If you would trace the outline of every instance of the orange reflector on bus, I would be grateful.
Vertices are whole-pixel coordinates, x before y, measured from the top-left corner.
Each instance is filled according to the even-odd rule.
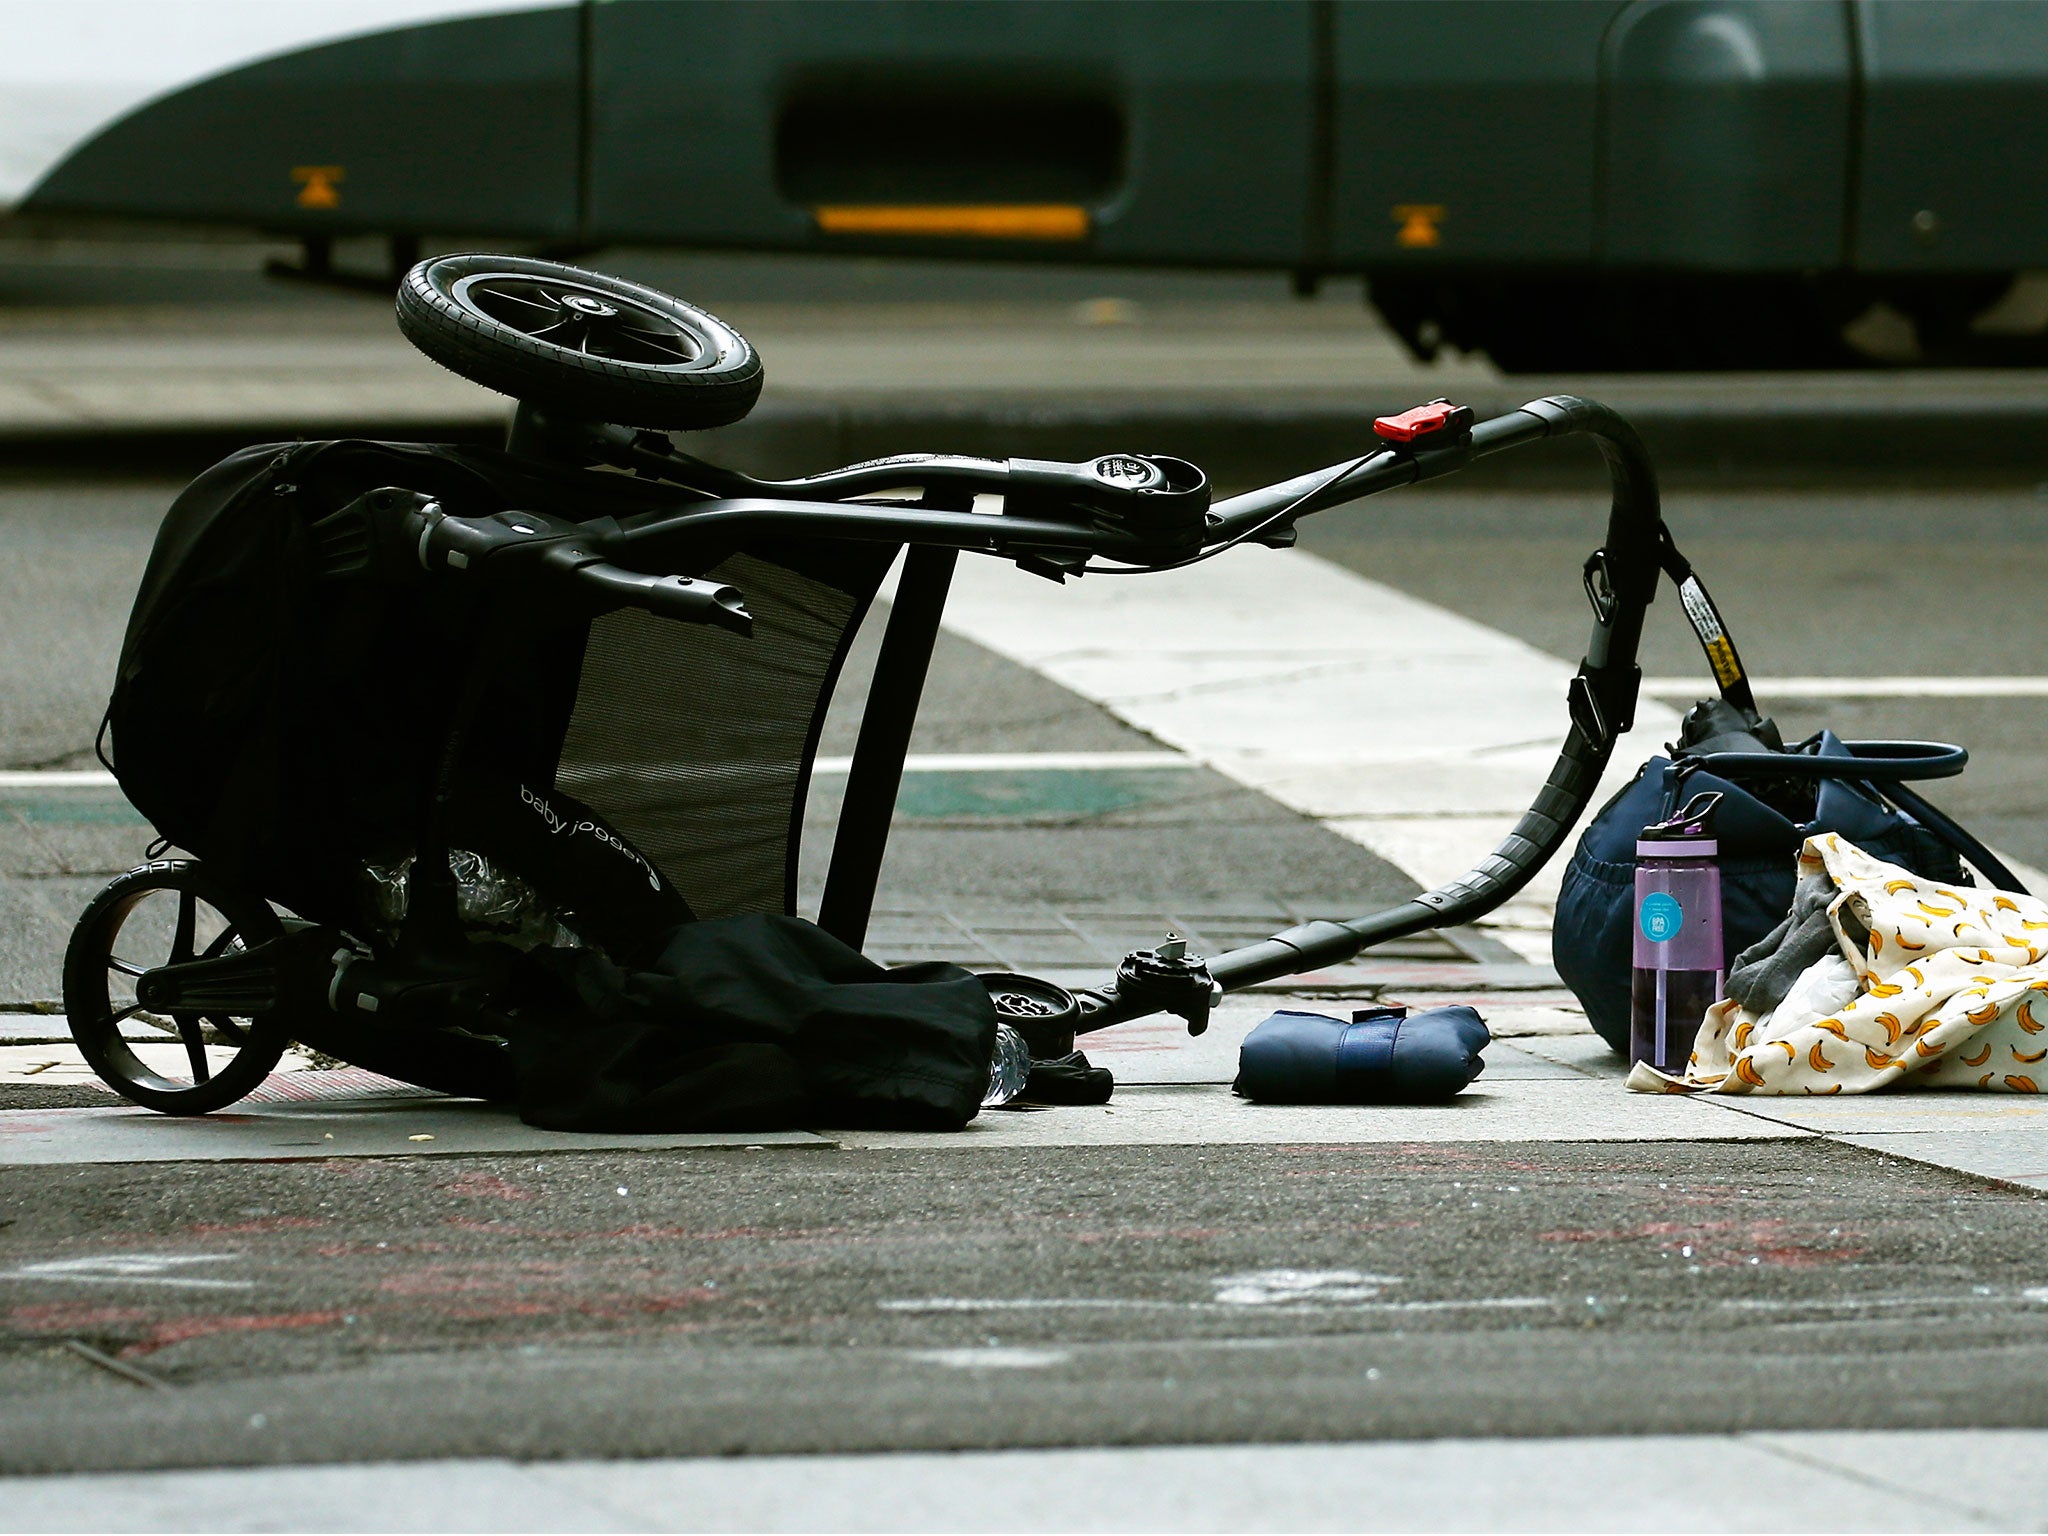
[[[839,205],[818,207],[814,211],[820,230],[832,234],[955,237],[1019,240],[1081,240],[1089,233],[1089,217],[1085,207],[1060,204],[972,204],[968,205]]]

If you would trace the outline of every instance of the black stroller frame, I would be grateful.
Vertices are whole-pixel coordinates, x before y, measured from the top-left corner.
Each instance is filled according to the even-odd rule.
[[[1569,729],[1543,789],[1506,840],[1462,878],[1384,910],[1348,921],[1313,921],[1207,959],[1154,950],[1134,953],[1104,985],[1077,993],[1066,1033],[1085,1033],[1162,1011],[1180,1014],[1199,1032],[1214,1001],[1229,992],[1350,959],[1365,949],[1423,931],[1470,923],[1512,898],[1562,845],[1587,807],[1619,736],[1631,727],[1641,673],[1635,658],[1647,606],[1654,599],[1666,547],[1654,470],[1637,434],[1619,414],[1593,401],[1554,395],[1475,425],[1468,410],[1440,410],[1441,426],[1357,459],[1217,502],[1208,513],[1198,550],[1163,562],[1169,568],[1248,542],[1289,546],[1297,519],[1373,494],[1455,473],[1476,459],[1549,438],[1585,436],[1599,448],[1608,469],[1613,496],[1605,540],[1586,564],[1594,624],[1584,659],[1568,690]],[[919,700],[959,552],[995,555],[1057,578],[1092,556],[1140,562],[1152,552],[1125,531],[1045,518],[946,510],[947,504],[1010,488],[1017,466],[934,456],[858,465],[803,480],[769,483],[651,451],[615,428],[580,433],[584,443],[623,464],[719,493],[718,499],[626,521],[615,531],[586,536],[593,552],[624,565],[685,563],[693,542],[713,530],[775,531],[904,544],[908,551],[852,762],[818,922],[854,948],[864,940]],[[864,495],[916,486],[920,505],[884,508],[854,504]],[[1027,465],[1024,474],[1081,481],[1095,465]],[[528,440],[545,424],[529,411]]]
[[[1569,728],[1544,788],[1505,841],[1462,878],[1387,909],[1345,921],[1313,921],[1217,956],[1191,957],[1172,945],[1132,954],[1103,985],[1073,993],[1025,976],[997,981],[998,1009],[1024,1029],[1036,1054],[1064,1054],[1075,1036],[1162,1011],[1180,1015],[1198,1033],[1224,993],[1341,962],[1388,940],[1474,921],[1514,896],[1561,846],[1586,808],[1619,736],[1631,726],[1640,676],[1634,657],[1666,549],[1653,470],[1637,435],[1618,414],[1594,402],[1557,395],[1474,425],[1464,410],[1439,410],[1442,426],[1344,463],[1218,502],[1202,519],[1200,545],[1159,559],[1159,546],[1109,520],[965,511],[975,496],[1060,485],[1085,501],[1095,482],[1110,513],[1121,492],[1097,470],[1187,475],[1193,467],[1125,455],[1069,466],[932,457],[887,460],[790,482],[763,482],[665,450],[666,440],[613,427],[557,423],[523,406],[512,439],[517,452],[611,460],[686,487],[694,499],[667,510],[579,525],[524,512],[470,520],[418,511],[419,553],[428,567],[486,592],[498,576],[527,587],[538,578],[583,586],[596,604],[630,603],[679,620],[746,629],[743,593],[708,581],[648,573],[686,568],[706,538],[770,532],[908,547],[849,772],[817,922],[855,949],[865,939],[913,724],[959,553],[994,555],[1058,578],[1097,558],[1174,566],[1242,543],[1291,544],[1297,519],[1364,496],[1454,473],[1478,458],[1554,437],[1590,437],[1607,462],[1613,496],[1605,540],[1586,565],[1594,621],[1585,657],[1568,690]],[[341,935],[246,933],[239,951],[179,959],[137,979],[138,1002],[180,1020],[246,1015],[296,994],[286,1032],[348,1052],[345,1028],[307,1029],[306,1009],[336,998]],[[406,974],[385,976],[382,991],[465,978],[444,825],[434,816],[413,867]],[[476,659],[448,729],[435,805],[447,804],[485,664]],[[164,1110],[199,1109],[186,1093],[151,1091],[128,1070],[117,1087]],[[916,504],[877,505],[861,498],[912,489]],[[303,977],[296,987],[281,979],[291,952]],[[190,1041],[201,1088],[203,1053]]]
[[[1178,568],[1245,543],[1292,546],[1300,518],[1362,497],[1456,473],[1478,459],[1553,438],[1587,437],[1604,457],[1612,492],[1605,538],[1584,565],[1593,628],[1567,696],[1568,729],[1546,783],[1506,840],[1461,878],[1386,909],[1344,921],[1311,921],[1217,956],[1190,956],[1176,940],[1131,954],[1101,985],[1073,992],[1028,976],[987,977],[999,1013],[1023,1031],[1036,1057],[1065,1054],[1077,1036],[1164,1011],[1199,1033],[1223,994],[1340,962],[1390,940],[1475,921],[1515,895],[1562,846],[1583,814],[1637,703],[1639,637],[1661,573],[1690,577],[1664,529],[1653,467],[1636,433],[1618,413],[1587,399],[1552,395],[1483,422],[1443,400],[1378,422],[1376,445],[1355,459],[1212,503],[1202,471],[1181,459],[1119,453],[1073,464],[908,454],[787,481],[762,480],[680,453],[668,438],[527,398],[517,409],[507,447],[516,461],[629,471],[650,509],[582,521],[526,511],[454,517],[425,495],[382,490],[383,543],[420,578],[466,592],[479,611],[508,599],[577,603],[593,614],[633,606],[661,618],[751,633],[745,594],[727,583],[679,573],[705,569],[704,551],[766,537],[900,547],[905,556],[844,792],[817,923],[854,949],[865,939],[920,697],[960,553],[996,556],[1051,579]],[[489,662],[473,655],[449,718],[399,939],[369,954],[348,932],[277,917],[261,895],[207,885],[200,866],[159,862],[121,878],[86,910],[66,961],[67,1010],[86,1058],[121,1093],[167,1113],[205,1113],[251,1091],[294,1038],[365,1066],[391,1068],[396,1059],[356,1049],[352,1034],[385,999],[462,993],[479,985],[457,914],[447,815]],[[145,969],[114,959],[114,935],[127,908],[152,888],[180,893],[169,962]],[[191,1062],[189,1086],[150,1072],[120,1040],[120,1021],[145,1008],[172,1019]],[[198,900],[226,914],[230,931],[206,944],[193,927]],[[119,1011],[106,1001],[109,969],[134,978],[135,1005]],[[1732,650],[1722,689],[1733,702],[1751,702]],[[206,1044],[238,1049],[228,1068],[209,1066]]]

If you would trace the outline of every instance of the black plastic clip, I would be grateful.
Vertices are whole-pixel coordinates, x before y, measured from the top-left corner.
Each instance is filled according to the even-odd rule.
[[[1592,552],[1584,563],[1582,577],[1586,594],[1591,605],[1597,622],[1603,626],[1611,625],[1617,608],[1618,601],[1612,578],[1607,550],[1603,547]]]
[[[1584,664],[1570,682],[1568,693],[1568,711],[1573,724],[1595,749],[1605,752],[1619,736],[1630,730],[1634,722],[1634,709],[1641,676],[1640,669],[1632,666],[1624,671],[1613,668],[1596,669]]]

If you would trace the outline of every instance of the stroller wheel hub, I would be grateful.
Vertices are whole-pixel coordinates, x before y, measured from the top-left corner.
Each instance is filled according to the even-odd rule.
[[[997,1018],[1013,1028],[1026,1040],[1034,1060],[1056,1059],[1074,1051],[1074,1028],[1080,1016],[1080,1004],[1070,991],[1039,978],[1012,973],[986,973],[980,978],[990,993]]]
[[[570,293],[562,296],[561,303],[564,308],[584,316],[595,318],[615,318],[620,312],[616,307],[595,298],[580,294]]]

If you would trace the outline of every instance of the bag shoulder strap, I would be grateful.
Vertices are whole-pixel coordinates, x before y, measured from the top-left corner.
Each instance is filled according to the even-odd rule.
[[[1840,741],[1841,753],[1823,754],[1810,750],[1812,742],[1784,752],[1723,752],[1700,754],[1681,753],[1682,761],[1725,777],[1747,774],[1782,778],[1837,779],[1870,783],[1947,778],[1959,775],[1969,763],[1969,752],[1959,745],[1933,741],[1889,740]]]
[[[1759,713],[1745,669],[1718,609],[1699,577],[1677,547],[1667,526],[1659,526],[1659,557],[1662,568],[1676,586],[1684,613],[1701,645],[1722,697],[1754,720]]]
[[[2025,892],[2025,887],[1983,843],[1902,781],[1950,777],[1961,773],[1968,760],[1967,749],[1946,743],[1903,741],[1844,741],[1845,755],[1825,757],[1806,753],[1721,753],[1690,759],[1688,767],[1738,777],[1744,774],[1853,779],[1891,802],[1956,851],[1999,889]],[[1715,603],[1665,527],[1659,526],[1659,563],[1676,586],[1684,612],[1702,647],[1723,699],[1754,718],[1759,713],[1746,671]],[[1671,775],[1679,782],[1690,773]]]

